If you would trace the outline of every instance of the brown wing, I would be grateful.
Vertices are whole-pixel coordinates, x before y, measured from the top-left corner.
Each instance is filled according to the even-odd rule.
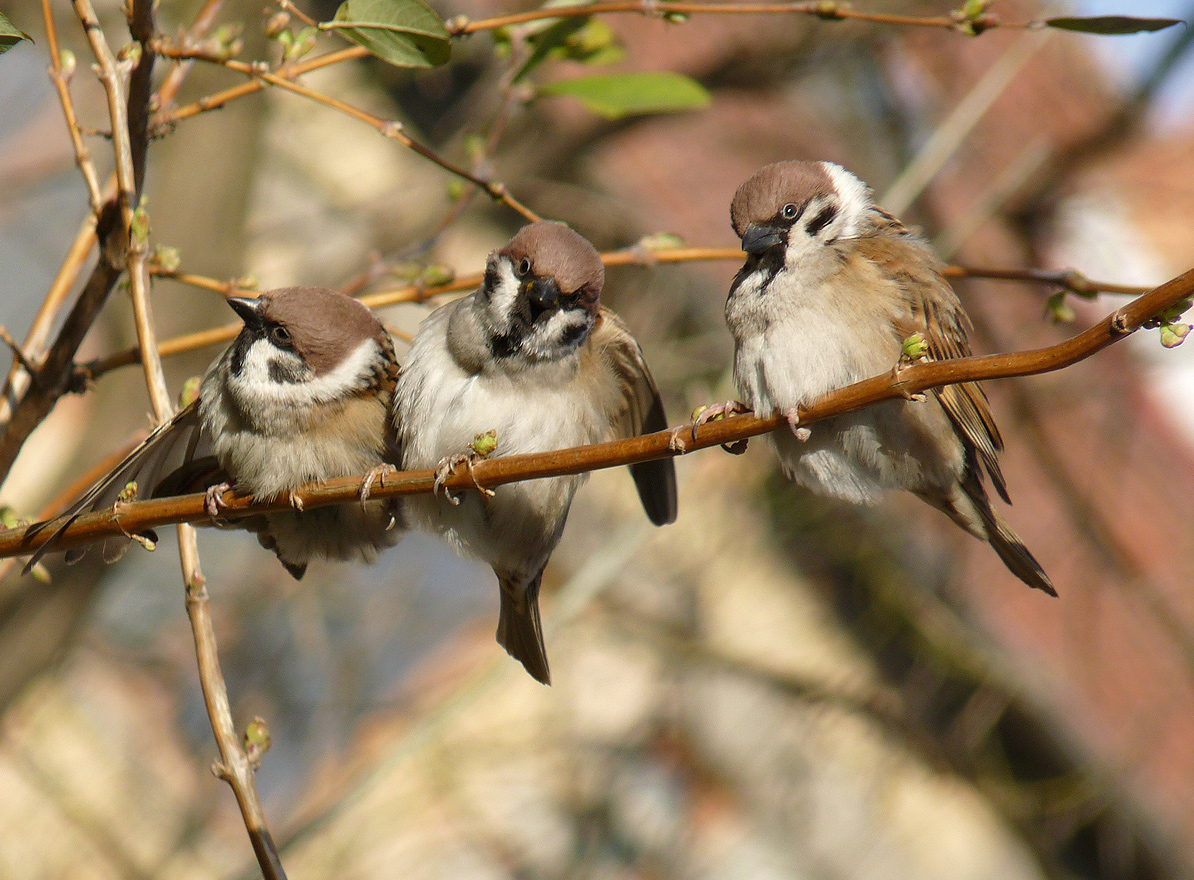
[[[54,533],[25,566],[26,572],[47,553],[54,551],[57,537],[72,523],[82,515],[112,507],[118,501],[129,501],[201,491],[225,479],[211,450],[210,439],[201,426],[196,402],[182,409],[170,420],[157,428],[106,476],[97,483],[56,520],[36,525],[30,531],[30,536],[59,522]],[[104,555],[107,561],[116,561],[127,546],[128,539],[118,538],[105,541]],[[67,552],[67,562],[77,561],[88,548],[78,548]]]
[[[613,376],[618,393],[609,413],[611,427],[616,438],[627,438],[666,429],[668,424],[660,395],[638,344],[624,324],[613,312],[602,307],[591,337],[592,348]],[[673,522],[677,515],[677,497],[674,464],[671,459],[662,459],[630,465],[640,498],[649,517],[654,524],[661,525]]]
[[[905,232],[903,236],[894,238],[885,236],[859,240],[869,257],[881,266],[887,275],[898,283],[907,296],[909,316],[906,322],[898,322],[897,330],[904,339],[919,331],[927,343],[929,356],[934,360],[968,357],[971,353],[968,338],[971,324],[952,288],[940,273],[938,262],[919,239]],[[976,456],[1001,498],[1010,503],[997,455],[1003,448],[1003,442],[990,410],[987,398],[978,383],[970,382],[942,387],[933,391],[971,452]]]

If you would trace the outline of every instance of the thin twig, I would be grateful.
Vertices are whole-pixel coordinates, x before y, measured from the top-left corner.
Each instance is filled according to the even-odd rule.
[[[30,386],[30,375],[14,363],[8,374],[0,403],[0,430],[4,431],[5,454],[0,455],[0,476],[7,474],[11,461],[29,433],[49,411],[64,381],[82,334],[86,332],[106,295],[106,277],[109,273],[106,265],[97,266],[68,323],[75,331],[68,334],[65,327],[53,345],[59,356],[49,357],[47,347],[50,334],[59,320],[59,313],[100,236],[96,233],[100,218],[92,212],[84,221],[34,319],[23,349],[32,361],[43,364],[44,373],[40,397],[26,406],[21,430],[9,431],[9,423],[13,416],[15,402],[23,399]],[[185,40],[198,40],[212,24],[222,0],[208,0],[186,35]],[[165,107],[172,102],[182,84],[189,66],[176,66],[170,72],[158,93],[158,102]],[[106,205],[116,197],[116,178],[112,174],[101,192],[100,205]],[[57,57],[57,35],[50,21],[47,28],[52,57]]]
[[[82,138],[69,88],[69,82],[73,72],[64,69],[50,0],[41,1],[47,37],[47,46],[50,57],[49,74],[59,97],[76,160],[87,187],[92,212],[98,216],[104,201],[100,189],[97,172],[89,150]]]
[[[131,124],[132,111],[126,105],[115,60],[88,0],[74,0],[76,11],[86,31],[98,64],[98,73],[108,97],[119,192],[118,196],[127,248],[126,260],[140,356],[155,417],[160,424],[170,418],[173,409],[160,359],[150,305],[145,251],[147,232],[135,230],[139,181],[133,157],[139,149],[142,169],[147,136],[147,106],[139,107],[136,125]],[[285,877],[255,785],[254,770],[236,735],[225,684],[220,668],[205,579],[200,569],[194,527],[180,523],[177,527],[188,614],[192,624],[202,691],[221,758],[214,771],[231,785],[264,876],[269,880]],[[152,61],[152,0],[134,0],[130,10],[130,28],[143,45],[143,58]],[[148,91],[143,87],[143,104],[148,104]]]
[[[386,120],[327,95],[321,93],[293,81],[291,77],[269,72],[256,65],[217,57],[208,52],[160,43],[158,49],[164,56],[176,58],[195,58],[213,63],[323,104],[369,125],[388,138],[393,139],[452,174],[465,180],[484,190],[494,200],[505,204],[529,221],[536,221],[542,218],[512,195],[504,183],[479,177],[441,156],[430,148],[406,134],[401,123],[396,120]]]
[[[967,22],[962,17],[942,16],[925,17],[853,11],[847,4],[817,0],[813,2],[759,3],[706,3],[647,0],[614,0],[582,5],[549,7],[474,21],[460,15],[447,23],[449,34],[459,36],[539,20],[613,14],[636,14],[651,17],[671,15],[713,14],[720,15],[797,14],[816,17],[825,20],[850,20],[889,25],[935,28],[972,34],[996,27],[1025,29],[1038,26],[1037,22],[1005,23],[988,13]],[[325,23],[324,28],[335,27],[334,23]]]
[[[190,45],[203,37],[213,25],[223,4],[223,0],[207,0],[196,15],[191,25],[182,37],[182,45]],[[193,65],[193,61],[187,60],[175,59],[158,92],[160,108],[164,109],[172,103],[187,74]]]
[[[1020,352],[920,363],[830,392],[799,412],[801,423],[807,424],[948,384],[1032,375],[1053,371],[1076,364],[1137,330],[1157,314],[1194,294],[1194,273],[1192,269],[1127,304],[1083,332],[1051,347]],[[455,473],[443,483],[452,490],[476,490],[518,481],[565,475],[671,457],[788,428],[787,417],[745,415],[707,423],[692,433],[685,427],[602,444],[489,459],[477,463],[470,472]],[[67,549],[121,534],[137,533],[170,523],[206,521],[205,495],[199,494],[121,504],[120,508],[81,516],[57,538],[56,548]],[[221,497],[221,506],[228,518],[292,509],[292,499],[297,499],[305,509],[357,501],[361,479],[358,475],[307,486],[273,501],[263,502],[229,491]],[[372,495],[381,498],[434,492],[434,474],[430,469],[389,475],[374,488]],[[53,530],[26,527],[0,532],[0,557],[33,553],[53,534]]]
[[[249,82],[206,96],[180,108],[160,113],[155,120],[155,128],[162,128],[174,125],[181,121],[206,112],[219,109],[232,101],[258,92],[267,88],[267,83],[257,78]],[[370,52],[362,47],[357,46],[326,53],[305,61],[289,65],[285,69],[286,75],[292,79],[309,72],[346,61],[370,57]]]

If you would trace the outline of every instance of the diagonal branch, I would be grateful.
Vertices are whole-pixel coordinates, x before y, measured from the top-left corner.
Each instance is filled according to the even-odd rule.
[[[370,125],[384,136],[398,142],[452,174],[482,189],[494,200],[505,204],[531,223],[542,218],[511,195],[505,183],[480,177],[446,159],[424,144],[408,135],[399,121],[383,119],[340,100],[313,90],[294,81],[293,74],[286,76],[263,69],[261,65],[235,61],[215,56],[202,50],[179,47],[162,42],[156,47],[162,55],[178,59],[192,58],[207,61],[323,104]]]
[[[921,363],[868,379],[830,393],[800,411],[801,422],[807,424],[944,385],[1051,372],[1078,363],[1141,328],[1155,316],[1194,295],[1194,273],[1192,269],[1122,307],[1079,334],[1053,346],[1021,352]],[[785,416],[762,417],[748,415],[710,422],[692,432],[686,427],[618,441],[547,452],[502,457],[478,462],[471,473],[454,473],[444,484],[455,492],[525,480],[579,473],[670,457],[787,428]],[[140,532],[171,523],[208,521],[204,495],[197,494],[130,503],[80,517],[57,538],[61,550],[89,544],[106,537]],[[229,518],[291,509],[291,497],[300,500],[304,509],[356,501],[362,478],[350,477],[307,486],[286,497],[264,501],[228,491],[220,504]],[[376,498],[432,493],[435,474],[429,469],[389,475],[372,493]],[[30,535],[28,527],[0,532],[0,557],[31,554],[54,533],[47,528]]]

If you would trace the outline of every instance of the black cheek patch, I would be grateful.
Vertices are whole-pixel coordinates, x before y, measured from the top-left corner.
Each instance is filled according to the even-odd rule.
[[[521,344],[522,335],[512,330],[508,333],[489,337],[489,348],[493,358],[500,359],[512,356],[517,350]]]
[[[233,343],[231,354],[230,367],[232,375],[238,375],[242,372],[245,358],[253,340],[247,333],[241,332]]]
[[[588,323],[573,324],[568,326],[561,335],[561,343],[566,346],[572,346],[580,343],[586,335],[590,328]]]
[[[271,381],[280,384],[296,384],[302,381],[302,376],[291,366],[278,359],[270,359],[268,366],[268,374]]]
[[[827,205],[809,222],[806,228],[809,235],[816,235],[835,218],[838,212],[838,208],[833,205]]]

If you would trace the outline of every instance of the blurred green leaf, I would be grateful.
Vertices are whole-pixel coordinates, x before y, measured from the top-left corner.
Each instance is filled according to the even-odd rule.
[[[693,79],[679,74],[666,72],[648,72],[589,76],[543,84],[538,93],[545,96],[568,96],[576,98],[593,111],[609,119],[615,119],[630,115],[687,110],[707,106],[711,99],[707,90]]]
[[[513,82],[517,83],[547,59],[551,50],[559,46],[570,36],[585,27],[589,19],[584,17],[562,19],[536,35],[531,40],[534,50],[513,78]]]
[[[529,38],[534,50],[515,76],[513,82],[518,83],[548,58],[568,59],[588,64],[605,64],[621,60],[625,53],[612,29],[602,20],[585,17],[561,20]]]
[[[402,67],[434,67],[446,63],[450,55],[449,35],[442,21],[432,9],[420,0],[345,0],[338,9],[332,21],[322,24],[320,28],[336,30],[388,63]]]
[[[28,35],[11,24],[7,18],[0,12],[0,54],[2,54],[10,48],[23,40],[33,40]]]
[[[1185,22],[1179,19],[1163,18],[1142,18],[1126,16],[1096,16],[1094,17],[1065,17],[1051,18],[1044,21],[1046,26],[1063,30],[1102,35],[1126,35],[1138,33],[1159,31]]]

